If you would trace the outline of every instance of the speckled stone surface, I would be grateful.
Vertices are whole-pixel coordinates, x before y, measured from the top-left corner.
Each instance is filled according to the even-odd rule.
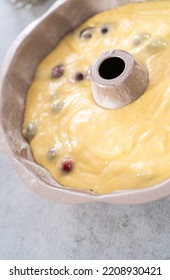
[[[27,188],[17,175],[11,162],[1,154],[0,157],[0,185],[1,189],[0,194],[0,259],[109,259],[166,259],[170,260],[170,197],[164,199],[159,201],[143,205],[133,206],[118,206],[101,203],[97,203],[77,205],[64,205],[47,201],[39,197]],[[43,1],[44,4],[36,7],[29,11],[22,9],[16,9],[8,4],[6,0],[0,0],[0,60],[1,62],[9,46],[17,35],[27,24],[40,15],[54,2],[53,0]]]

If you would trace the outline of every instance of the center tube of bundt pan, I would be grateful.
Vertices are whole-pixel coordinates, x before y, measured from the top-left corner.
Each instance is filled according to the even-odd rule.
[[[147,70],[140,64],[135,60],[131,54],[125,51],[121,50],[114,50],[102,54],[96,59],[91,67],[90,72],[90,78],[92,89],[93,98],[98,105],[104,108],[109,109],[117,109],[125,106],[131,103],[140,97],[144,93],[146,88],[148,84],[149,78]]]

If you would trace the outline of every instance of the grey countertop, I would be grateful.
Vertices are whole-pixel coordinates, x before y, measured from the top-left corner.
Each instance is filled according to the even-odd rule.
[[[0,259],[166,259],[170,260],[170,197],[164,199],[159,201],[143,205],[131,206],[117,206],[109,204],[100,203],[96,203],[76,205],[64,205],[51,202],[45,200],[35,194],[21,181],[9,159],[0,154],[0,184],[1,188],[0,195]],[[17,9],[10,5],[7,0],[0,0],[0,61],[2,61],[7,49],[20,31],[30,22],[42,14],[54,1],[52,0],[44,1],[42,5],[36,7],[30,10],[21,9]]]

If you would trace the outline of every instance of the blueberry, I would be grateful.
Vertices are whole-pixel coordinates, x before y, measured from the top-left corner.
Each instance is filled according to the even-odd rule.
[[[64,65],[62,64],[60,64],[56,66],[52,69],[51,76],[52,79],[56,79],[62,77],[64,73]]]
[[[64,106],[64,102],[60,101],[57,101],[56,103],[56,101],[51,105],[52,109],[53,114],[54,113],[58,113],[60,110],[61,112],[61,110]]]
[[[56,146],[54,146],[50,148],[48,152],[48,159],[51,160],[55,158],[57,154],[57,150],[58,150]]]
[[[143,33],[139,34],[136,34],[134,37],[134,41],[133,42],[134,46],[138,46],[148,39],[150,36],[148,33]]]
[[[83,73],[80,72],[76,72],[73,78],[73,81],[79,81],[77,82],[84,80],[85,77]]]
[[[81,31],[79,35],[80,38],[83,39],[88,39],[92,38],[92,32],[94,28],[92,27],[87,27]]]
[[[100,31],[101,31],[101,32],[103,35],[107,33],[108,33],[109,29],[108,26],[103,26]]]
[[[36,127],[35,123],[29,123],[27,127],[23,130],[23,134],[25,139],[28,143],[30,143],[32,139],[33,139],[37,132],[37,125]]]

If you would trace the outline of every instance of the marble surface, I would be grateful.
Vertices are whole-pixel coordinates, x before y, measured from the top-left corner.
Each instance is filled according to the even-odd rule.
[[[118,206],[101,203],[97,203],[77,205],[64,205],[51,202],[45,200],[35,194],[27,188],[17,175],[11,162],[1,154],[0,157],[0,185],[1,189],[0,194],[0,259],[109,259],[170,259],[170,197],[164,199],[159,201],[143,205],[129,206]],[[20,31],[30,22],[42,14],[54,1],[43,1],[43,5],[39,6],[27,11],[23,9],[16,9],[8,4],[7,0],[0,0],[0,60],[1,62],[9,46]]]

